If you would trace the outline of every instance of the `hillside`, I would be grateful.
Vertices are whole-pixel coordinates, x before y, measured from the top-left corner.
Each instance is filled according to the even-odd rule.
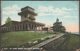
[[[69,34],[66,36],[67,38],[63,44],[59,47],[58,46],[59,50],[64,51],[74,51],[79,48],[80,48],[80,35],[73,34]]]
[[[2,44],[1,42],[2,47],[21,47],[19,46],[23,47],[21,45],[27,44],[25,45],[29,46],[27,45],[31,45],[26,43],[29,43],[36,41],[35,42],[37,41],[41,41],[42,38],[50,36],[51,35],[52,37],[53,34],[52,33],[48,33],[47,31],[47,33],[37,32],[30,32],[24,31],[21,31],[17,32],[12,32],[4,33],[2,37]],[[74,51],[79,48],[80,48],[80,35],[72,34],[68,34],[64,37],[66,37],[66,39],[61,45],[56,48],[58,49],[54,51]],[[47,39],[48,39],[49,38],[47,38]]]
[[[20,31],[18,32],[12,32],[4,33],[2,37],[2,42],[1,43],[2,47],[19,47],[19,46],[27,43],[31,43],[32,42],[40,39],[41,38],[46,37],[53,34],[44,33],[38,32],[32,32],[24,31]]]

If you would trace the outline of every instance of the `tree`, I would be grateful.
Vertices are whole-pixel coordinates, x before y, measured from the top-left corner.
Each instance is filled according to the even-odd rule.
[[[10,23],[11,22],[11,18],[9,17],[8,17],[5,23]]]

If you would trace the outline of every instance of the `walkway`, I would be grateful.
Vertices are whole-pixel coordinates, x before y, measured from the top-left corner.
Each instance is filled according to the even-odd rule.
[[[31,47],[33,48],[38,48],[43,46],[51,42],[52,41],[57,40],[55,39],[59,38],[65,34],[58,34],[54,37],[56,38],[52,38],[42,42],[43,43],[40,43],[34,46]]]

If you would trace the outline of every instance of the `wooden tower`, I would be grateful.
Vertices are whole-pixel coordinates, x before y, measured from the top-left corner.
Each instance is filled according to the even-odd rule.
[[[21,21],[26,21],[24,20],[31,21],[35,21],[35,16],[37,15],[34,11],[34,9],[28,6],[23,8],[22,8],[20,13],[17,14],[21,16]]]

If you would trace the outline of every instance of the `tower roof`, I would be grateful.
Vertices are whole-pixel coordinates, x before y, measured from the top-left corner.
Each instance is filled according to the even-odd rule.
[[[59,25],[57,24],[62,25],[62,21],[61,23],[58,18],[57,18],[55,23],[52,25]]]
[[[59,22],[59,19],[57,17],[56,22]]]
[[[21,8],[21,12],[18,13],[18,15],[22,15],[30,13],[31,14],[35,15],[36,17],[37,13],[35,13],[33,8],[28,6],[27,6],[23,8]]]
[[[22,11],[29,8],[30,9],[34,10],[32,7],[28,6],[25,7],[20,10]]]

